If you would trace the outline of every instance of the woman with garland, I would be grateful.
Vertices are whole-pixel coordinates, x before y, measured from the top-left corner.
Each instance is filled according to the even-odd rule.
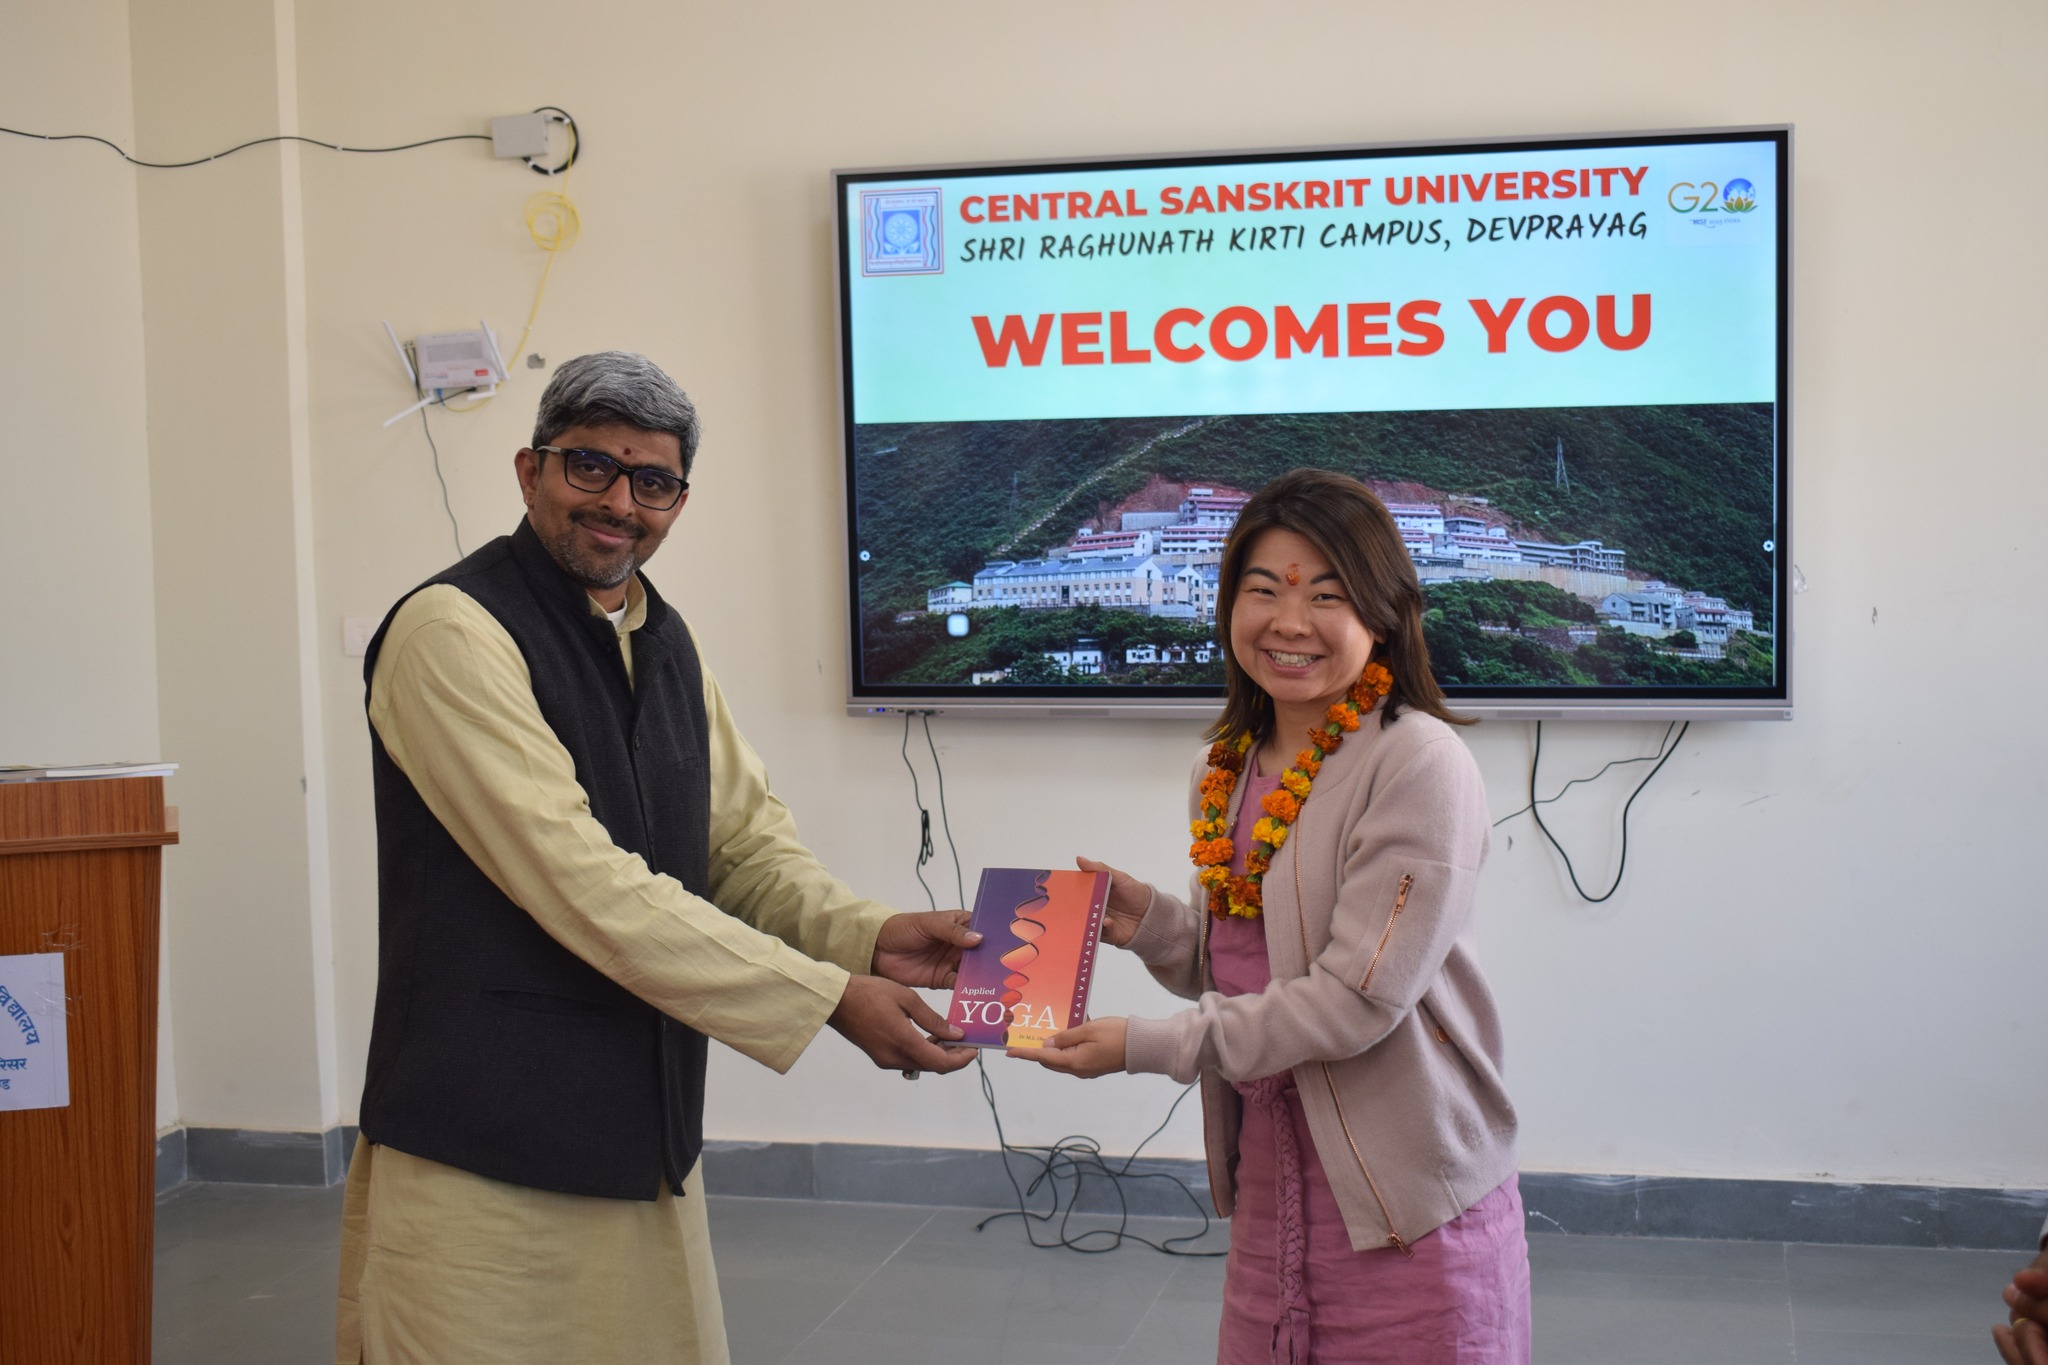
[[[1472,950],[1473,896],[1490,829],[1481,781],[1428,667],[1417,578],[1392,516],[1362,483],[1333,473],[1299,469],[1270,483],[1247,503],[1226,545],[1219,573],[1217,623],[1226,658],[1226,703],[1191,785],[1193,906],[1087,858],[1079,866],[1112,875],[1103,940],[1133,950],[1165,986],[1196,1004],[1165,1019],[1097,1018],[1055,1036],[1044,1049],[1011,1052],[1076,1077],[1148,1071],[1201,1082],[1212,1199],[1231,1222],[1218,1365],[1527,1364],[1531,1347],[1527,1251],[1515,1171],[1516,1112],[1503,1086],[1501,1020]]]

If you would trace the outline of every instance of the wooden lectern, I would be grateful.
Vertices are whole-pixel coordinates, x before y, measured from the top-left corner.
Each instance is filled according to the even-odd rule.
[[[162,845],[177,842],[175,810],[166,811],[160,777],[0,783],[0,955],[63,952],[67,1011],[70,1103],[64,1107],[0,1113],[0,1361],[39,1365],[144,1363],[150,1360],[160,862]]]

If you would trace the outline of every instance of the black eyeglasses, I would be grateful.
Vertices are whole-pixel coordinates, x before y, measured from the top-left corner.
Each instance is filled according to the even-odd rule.
[[[675,507],[689,487],[688,482],[665,470],[648,466],[624,466],[611,456],[596,450],[542,446],[533,448],[537,454],[553,453],[561,457],[566,482],[579,490],[594,493],[604,492],[623,474],[628,477],[629,491],[634,502],[651,510],[667,510]]]

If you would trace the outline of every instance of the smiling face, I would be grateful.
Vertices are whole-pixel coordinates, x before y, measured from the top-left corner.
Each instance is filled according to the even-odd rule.
[[[1229,647],[1237,664],[1274,702],[1277,735],[1287,736],[1288,746],[1361,676],[1377,642],[1351,602],[1333,566],[1305,536],[1276,527],[1261,533],[1248,549],[1231,611]]]
[[[629,477],[622,475],[602,492],[590,493],[567,483],[560,455],[543,455],[527,447],[515,456],[515,465],[533,529],[559,566],[610,611],[624,603],[625,585],[631,574],[653,556],[688,499],[688,493],[673,507],[659,512],[637,504],[631,496]],[[681,443],[673,433],[643,431],[622,424],[602,424],[565,429],[549,444],[564,449],[601,451],[627,470],[651,466],[682,476]]]

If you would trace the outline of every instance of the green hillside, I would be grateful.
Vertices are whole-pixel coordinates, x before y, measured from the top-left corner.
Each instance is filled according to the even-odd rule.
[[[1125,648],[1145,644],[1193,648],[1209,641],[1210,628],[1119,609],[1089,605],[1071,609],[1027,610],[1011,607],[976,610],[971,635],[956,640],[947,634],[943,617],[924,615],[899,623],[889,617],[872,617],[864,622],[862,638],[870,681],[900,684],[965,684],[977,671],[1007,669],[1016,682],[1143,683],[1159,682],[1221,684],[1222,663],[1125,667]],[[1044,652],[1068,649],[1081,638],[1102,649],[1115,677],[1062,677],[1055,663],[1049,676],[1034,676]]]
[[[877,613],[922,609],[926,589],[950,579],[967,579],[1004,545],[1006,558],[1029,558],[1069,539],[1076,525],[1139,490],[1152,476],[1254,489],[1286,469],[1312,464],[1375,480],[1423,483],[1441,492],[1483,497],[1530,535],[1567,542],[1590,538],[1624,549],[1631,572],[1720,596],[1755,613],[1760,632],[1771,629],[1772,560],[1761,544],[1773,535],[1775,432],[1770,404],[1238,416],[1211,418],[1132,457],[1146,443],[1190,424],[1189,417],[880,425],[856,428],[855,474],[864,608]],[[1553,481],[1558,440],[1564,443],[1570,488]]]
[[[1075,489],[1154,437],[1188,424],[1185,418],[869,425],[856,428],[855,493],[859,545],[871,558],[860,564],[863,606],[870,611],[922,610],[928,589],[951,579],[968,580],[1004,545],[1039,518],[1053,514],[1038,534],[1009,550],[1004,558],[1031,558],[1071,537],[1075,522],[1093,512],[1096,501],[1127,497],[1151,477],[1149,468],[1089,485],[1079,517],[1058,516],[1075,499]]]
[[[1420,482],[1444,492],[1480,496],[1539,538],[1568,542],[1591,538],[1625,550],[1630,572],[1719,596],[1756,613],[1759,629],[1768,629],[1772,603],[1772,558],[1761,547],[1773,534],[1775,428],[1770,404],[1233,417],[1218,421],[1160,449],[1174,461],[1160,470],[1169,477],[1209,477],[1252,489],[1289,468],[1308,463],[1378,480]],[[1554,481],[1557,444],[1562,439],[1570,487],[1559,488]]]
[[[1591,605],[1546,583],[1503,581],[1430,584],[1424,626],[1433,674],[1443,686],[1768,686],[1775,678],[1775,662],[1769,638],[1739,632],[1730,639],[1725,658],[1714,660],[1682,657],[1615,628],[1597,625],[1597,613]],[[1565,647],[1554,637],[1573,628],[1595,631],[1594,638],[1577,648]]]

